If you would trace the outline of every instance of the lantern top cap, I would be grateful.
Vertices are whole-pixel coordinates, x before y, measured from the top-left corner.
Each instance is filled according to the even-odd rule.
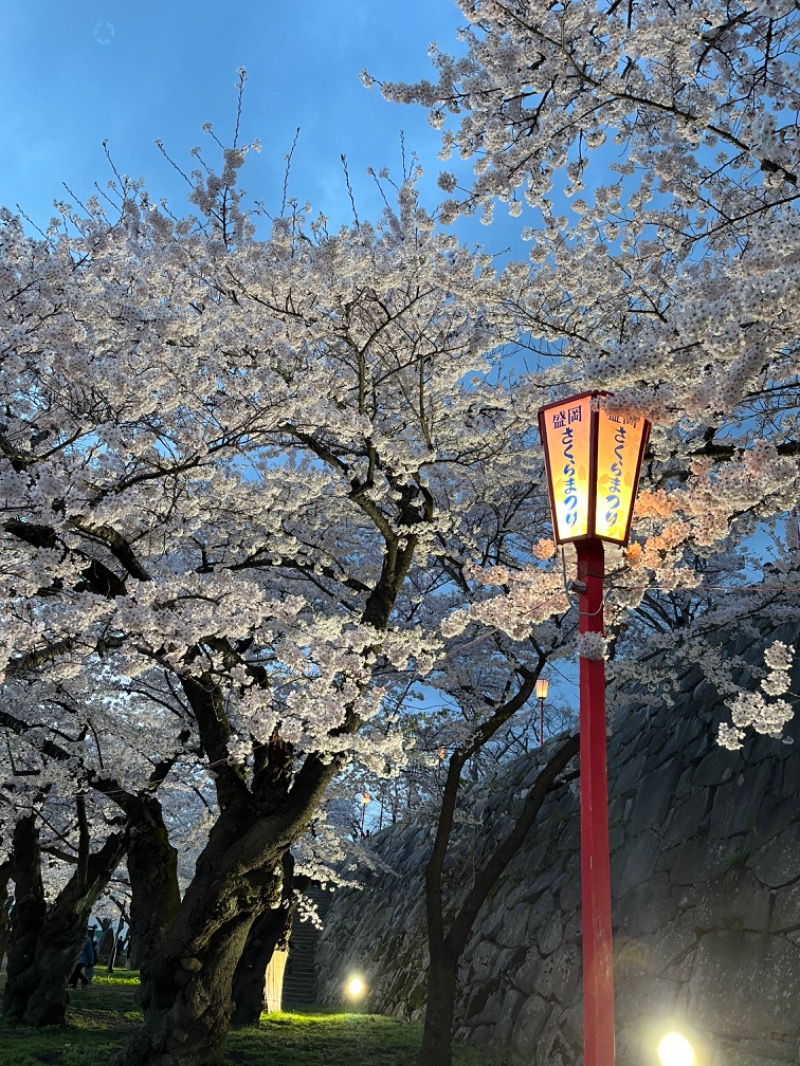
[[[554,400],[543,405],[540,409],[542,411],[555,407],[562,406],[568,403],[588,398],[593,399],[600,397],[607,397],[611,398],[615,394],[603,389],[591,389]]]
[[[596,388],[594,389],[586,389],[580,392],[564,397],[560,397],[543,406],[551,406],[566,402],[567,400],[587,397],[606,396],[614,396],[609,390]]]

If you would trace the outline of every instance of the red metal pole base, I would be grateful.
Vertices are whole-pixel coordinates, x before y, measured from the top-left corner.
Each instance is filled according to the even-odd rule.
[[[614,1024],[614,1003],[606,751],[605,678],[603,659],[591,660],[581,656],[579,660],[580,695],[580,769],[582,914],[584,1017],[584,1066],[615,1066]],[[584,589],[579,595],[579,633],[603,633],[603,594],[604,554],[602,540],[577,542],[579,581]]]

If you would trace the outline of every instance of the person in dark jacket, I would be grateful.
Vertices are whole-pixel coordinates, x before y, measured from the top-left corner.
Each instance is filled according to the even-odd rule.
[[[87,936],[80,955],[77,961],[69,982],[73,989],[77,988],[78,981],[82,982],[83,989],[88,986],[90,979],[86,972],[91,970],[97,960],[97,954],[94,939],[94,927],[90,927],[87,931]]]

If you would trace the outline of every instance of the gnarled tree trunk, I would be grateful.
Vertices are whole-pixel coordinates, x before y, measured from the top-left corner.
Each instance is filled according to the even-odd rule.
[[[169,840],[160,802],[155,795],[124,796],[123,807],[130,821],[130,832],[126,860],[131,888],[130,918],[132,943],[131,965],[140,971],[140,1000],[146,997],[153,961],[178,915],[181,900],[178,878],[178,858],[176,850]]]
[[[42,880],[38,828],[35,814],[20,820],[15,827],[12,856],[16,903],[8,948],[8,970],[3,1002],[4,1013],[16,1022],[33,1027],[65,1024],[68,1000],[67,985],[84,940],[92,907],[121,859],[125,844],[125,834],[116,833],[109,836],[100,850],[93,854],[88,851],[88,839],[80,845],[83,851],[74,874],[51,905],[46,904]]]
[[[220,818],[198,863],[196,875],[181,904],[177,919],[167,933],[156,956],[143,962],[140,998],[144,1011],[144,1024],[114,1061],[116,1066],[221,1066],[224,1060],[224,1046],[234,1007],[232,995],[233,976],[261,902],[278,890],[281,876],[273,872],[280,862],[280,856],[265,848],[256,863],[238,863],[234,857],[243,834],[248,835],[242,819],[230,811]]]
[[[234,974],[254,920],[279,889],[283,857],[307,827],[339,763],[310,756],[289,789],[277,782],[278,771],[290,777],[291,753],[288,748],[273,759],[274,798],[266,784],[255,796],[245,789],[224,793],[227,799],[196,865],[196,873],[181,902],[175,922],[165,934],[157,954],[143,970],[144,981],[140,993],[144,1014],[143,1025],[114,1060],[114,1066],[223,1066],[224,1047],[234,1008],[232,991]]]
[[[12,865],[15,884],[15,897],[14,916],[8,943],[8,957],[7,978],[3,1001],[3,1012],[17,1020],[22,1020],[29,993],[36,985],[35,971],[31,969],[36,952],[38,937],[45,920],[46,906],[41,870],[41,859],[36,814],[30,814],[19,820],[14,827],[12,842]],[[60,1009],[62,1020],[66,1007],[66,979],[56,1001],[64,1000]]]
[[[210,913],[200,917],[203,927],[202,944],[187,938],[186,954],[175,948],[168,949],[153,968],[149,985],[143,1025],[114,1061],[117,1066],[218,1066],[224,1062],[224,1048],[233,1009],[231,990],[234,970],[248,934],[251,921],[246,913],[237,913],[227,901],[218,897],[210,909],[217,912],[216,922]],[[230,912],[224,919],[219,915],[218,910]]]

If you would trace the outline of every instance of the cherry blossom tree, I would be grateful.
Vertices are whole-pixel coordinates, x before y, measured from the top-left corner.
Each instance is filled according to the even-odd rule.
[[[442,129],[442,155],[472,161],[473,175],[445,171],[439,183],[451,196],[440,209],[441,222],[479,211],[490,221],[498,202],[526,223],[520,235],[531,244],[527,290],[518,307],[544,379],[561,393],[596,387],[613,392],[618,410],[635,409],[652,418],[655,428],[637,508],[637,540],[623,560],[612,556],[624,609],[634,607],[644,593],[703,583],[694,561],[724,550],[736,554],[756,537],[775,545],[788,589],[796,586],[795,535],[782,539],[781,527],[795,509],[800,488],[798,424],[798,148],[797,11],[792,3],[602,3],[580,0],[556,5],[516,0],[456,0],[467,22],[462,34],[465,54],[455,58],[431,48],[437,81],[380,85],[388,99],[427,106],[433,125]],[[765,721],[765,714],[743,695],[737,721]],[[521,593],[513,590],[506,603],[513,620]],[[541,578],[536,571],[524,580],[535,588]]]
[[[524,223],[520,236],[532,246],[519,310],[528,346],[540,372],[522,380],[520,392],[533,417],[544,384],[564,395],[596,388],[611,392],[616,410],[645,413],[655,426],[637,509],[636,541],[626,554],[609,552],[610,694],[643,700],[666,697],[689,661],[730,701],[734,726],[721,728],[721,743],[738,746],[748,725],[777,739],[793,708],[788,692],[790,650],[779,640],[768,649],[760,692],[743,680],[744,658],[731,655],[722,637],[737,629],[760,643],[781,621],[798,616],[798,544],[780,529],[795,509],[800,486],[797,209],[798,137],[797,11],[792,3],[601,3],[590,0],[554,4],[512,0],[456,0],[467,22],[462,34],[463,55],[452,57],[431,46],[436,81],[379,85],[388,100],[424,105],[442,136],[442,158],[472,162],[471,176],[460,163],[439,176],[445,199],[438,216],[443,225],[477,212],[490,224],[499,204]],[[553,571],[519,555],[511,563],[482,567],[483,578],[498,594],[460,608],[447,623],[447,633],[480,621],[518,640],[525,624],[545,622],[532,606],[550,597]],[[436,1055],[420,1061],[439,1061],[448,1039],[430,1020],[431,1040],[439,1039]],[[762,560],[752,560],[754,541]]]
[[[14,826],[11,872],[15,885],[15,907],[8,944],[7,980],[4,992],[3,1010],[11,1019],[34,1026],[64,1024],[67,1001],[67,981],[80,951],[93,905],[122,857],[125,845],[123,826],[110,826],[103,837],[98,830],[93,833],[85,799],[79,797],[76,803],[76,838],[74,847],[57,847],[50,833],[42,834],[40,824],[43,818],[52,834],[53,824],[46,816],[53,811],[37,809],[36,796],[33,804],[27,811],[23,806]],[[72,872],[63,878],[63,886],[49,900],[47,889],[53,886],[53,873],[45,880],[42,869],[42,857],[45,852],[50,856],[55,855],[67,863]],[[68,825],[57,826],[56,830],[62,838],[72,828]],[[100,846],[91,848],[93,836],[101,836]]]
[[[129,693],[158,673],[179,705],[176,718],[166,717],[152,746],[166,756],[185,727],[216,787],[216,815],[179,907],[143,977],[144,1026],[121,1055],[120,1063],[218,1063],[232,1008],[231,979],[253,921],[276,898],[285,853],[306,832],[333,777],[352,760],[382,766],[401,750],[395,724],[381,713],[385,694],[433,664],[438,638],[414,617],[430,568],[460,527],[467,531],[481,487],[528,476],[527,412],[515,407],[513,389],[488,379],[515,333],[507,280],[499,278],[489,258],[438,232],[407,181],[378,228],[360,222],[333,235],[298,209],[274,221],[270,238],[258,239],[241,208],[235,180],[245,152],[233,148],[220,174],[201,171],[191,179],[197,217],[176,221],[149,200],[143,188],[122,182],[120,216],[112,222],[98,200],[64,214],[40,240],[28,237],[16,217],[3,215],[3,288],[8,313],[4,337],[2,450],[4,659],[9,678],[44,670],[50,686],[96,677],[112,665],[120,695],[106,707],[121,737],[126,727],[142,741]]]
[[[448,850],[457,829],[459,791],[465,766],[491,744],[504,727],[532,701],[536,681],[548,658],[541,648],[530,648],[531,664],[525,664],[524,642],[522,648],[507,648],[505,657],[483,649],[480,667],[473,668],[470,682],[457,692],[466,704],[482,705],[449,754],[431,850],[425,868],[425,907],[429,961],[426,985],[426,1004],[423,1034],[418,1060],[420,1066],[448,1066],[452,1059],[452,1030],[456,999],[458,966],[478,915],[491,890],[527,836],[548,793],[560,783],[558,779],[580,748],[577,734],[564,736],[545,756],[521,810],[510,828],[498,832],[494,826],[486,825],[486,836],[493,842],[475,871],[458,871],[459,901],[454,902],[446,874]]]
[[[13,881],[13,918],[8,939],[8,962],[2,1009],[13,1019],[32,1025],[64,1024],[67,1001],[67,982],[85,936],[92,908],[119,863],[126,844],[125,818],[72,779],[79,776],[80,750],[87,735],[70,737],[61,715],[42,705],[29,718],[31,687],[9,680],[4,687],[0,714],[7,758],[1,777],[3,836],[9,844],[4,873]],[[10,703],[13,714],[3,709]],[[49,773],[51,763],[59,767]]]
[[[151,955],[170,916],[169,896],[162,891],[159,910],[152,914],[140,886],[154,880],[173,885],[171,900],[179,901],[175,847],[167,840],[162,808],[155,794],[173,767],[187,735],[174,739],[175,729],[159,730],[159,716],[167,704],[132,703],[129,692],[126,706],[139,740],[135,746],[128,730],[115,730],[115,714],[108,712],[120,694],[103,686],[104,671],[100,668],[84,688],[79,679],[59,680],[54,686],[38,672],[22,678],[12,666],[0,699],[0,720],[5,732],[9,764],[6,783],[8,831],[11,839],[10,866],[16,898],[3,1009],[11,1016],[30,1025],[63,1024],[67,1002],[67,982],[86,931],[87,921],[124,855],[135,884],[139,886],[131,909],[137,919],[139,940]],[[175,843],[189,843],[185,834],[175,834]]]

